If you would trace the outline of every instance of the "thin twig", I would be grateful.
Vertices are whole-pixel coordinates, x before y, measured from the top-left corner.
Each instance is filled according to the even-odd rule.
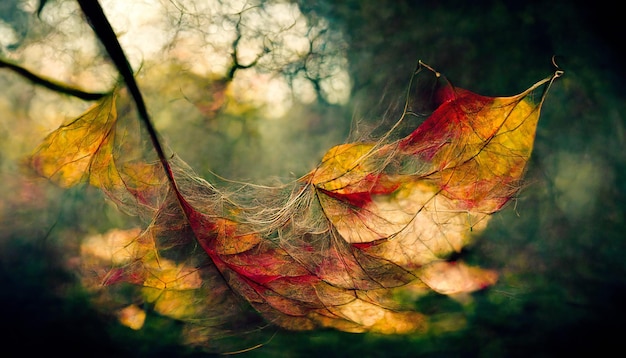
[[[33,83],[44,87],[54,91],[62,93],[85,100],[91,101],[98,100],[109,94],[110,93],[89,92],[63,84],[52,79],[46,78],[40,75],[38,75],[18,65],[3,59],[0,59],[0,68],[6,68],[16,73]]]

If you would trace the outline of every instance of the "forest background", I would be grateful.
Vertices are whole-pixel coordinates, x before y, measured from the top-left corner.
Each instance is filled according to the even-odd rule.
[[[192,89],[182,96],[162,71],[145,61],[148,92],[175,95],[195,104],[200,111],[213,111],[213,104],[231,95],[222,86],[232,80],[238,107],[209,124],[148,101],[158,129],[180,156],[209,179],[213,175],[254,182],[300,175],[316,165],[324,151],[356,133],[355,122],[364,129],[388,125],[397,119],[404,105],[406,87],[419,59],[435,68],[456,85],[488,96],[514,95],[553,72],[552,56],[566,74],[554,83],[543,107],[525,186],[516,200],[493,219],[479,240],[465,252],[470,261],[502,272],[497,286],[473,294],[471,304],[461,308],[454,302],[434,295],[421,303],[428,313],[463,312],[467,321],[462,329],[419,336],[386,336],[325,331],[277,333],[265,346],[244,354],[250,356],[416,356],[439,357],[550,356],[597,351],[621,345],[612,337],[622,332],[626,294],[626,218],[626,138],[624,69],[617,11],[599,2],[541,1],[316,1],[294,1],[288,22],[301,16],[313,30],[287,34],[293,37],[316,34],[309,43],[314,53],[304,71],[301,62],[266,56],[251,33],[238,32],[237,16],[218,25],[232,36],[210,43],[217,57],[204,58],[214,68],[209,83],[192,76],[181,78]],[[67,258],[76,243],[67,237],[81,237],[123,224],[125,219],[100,194],[82,187],[63,191],[28,175],[21,162],[44,136],[63,121],[84,111],[81,102],[34,86],[12,72],[0,70],[0,197],[0,312],[7,330],[0,339],[6,352],[32,353],[43,347],[48,353],[88,356],[205,356],[179,343],[175,330],[165,322],[134,332],[98,315],[67,269]],[[38,73],[94,91],[107,90],[114,79],[106,59],[92,38],[89,47],[78,41],[89,28],[64,27],[80,15],[71,1],[49,1],[38,20],[35,1],[4,0],[0,5],[0,54]],[[192,42],[181,44],[153,23],[140,24],[110,17],[137,68],[153,49],[141,49],[137,43],[152,41],[174,53],[198,45]],[[281,31],[258,25],[256,35],[279,39]],[[246,2],[223,6],[232,14]],[[250,42],[247,47],[234,41],[238,33]],[[228,56],[234,48],[241,50],[235,62]],[[115,1],[102,1],[105,10],[114,8]],[[261,23],[278,19],[266,14]]]

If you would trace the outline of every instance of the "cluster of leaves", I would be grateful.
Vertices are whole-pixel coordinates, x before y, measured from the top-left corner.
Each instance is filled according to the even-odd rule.
[[[144,323],[147,307],[161,315],[185,322],[189,343],[201,344],[225,333],[263,324],[253,318],[259,312],[265,321],[288,329],[303,330],[326,327],[353,332],[407,333],[427,330],[428,317],[400,303],[396,298],[409,292],[413,295],[433,290],[443,294],[468,293],[494,284],[498,274],[453,259],[487,223],[491,214],[501,209],[518,191],[530,155],[543,96],[535,103],[530,95],[559,76],[559,71],[514,97],[487,98],[453,86],[444,80],[435,91],[436,110],[408,136],[391,141],[392,133],[376,142],[354,142],[330,148],[318,167],[294,182],[273,188],[250,185],[219,189],[200,178],[177,156],[167,157],[165,167],[143,142],[141,127],[130,110],[131,102],[125,90],[116,89],[78,118],[65,124],[48,136],[30,159],[38,173],[67,188],[84,181],[103,190],[122,210],[146,219],[148,226],[142,229],[117,230],[85,240],[82,247],[82,270],[85,286],[99,290],[100,306],[115,310],[123,323],[138,330]]]

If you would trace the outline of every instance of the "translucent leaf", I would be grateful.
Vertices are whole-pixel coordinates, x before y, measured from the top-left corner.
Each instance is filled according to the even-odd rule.
[[[437,108],[418,128],[405,138],[389,143],[365,143],[341,145],[330,150],[319,167],[305,178],[315,187],[317,196],[325,214],[342,237],[368,254],[393,262],[421,276],[420,268],[435,260],[445,259],[468,244],[473,236],[485,228],[491,214],[501,209],[519,190],[527,162],[531,155],[541,104],[532,102],[530,94],[553,78],[546,78],[518,95],[510,97],[485,97],[447,84],[436,93],[439,102]]]
[[[32,165],[37,172],[64,187],[71,187],[88,178],[96,182],[103,172],[118,170],[111,161],[113,138],[113,132],[117,117],[115,102],[115,96],[111,95],[106,97],[98,103],[94,105],[80,117],[65,124],[49,135],[45,139],[39,146],[32,158]]]
[[[118,106],[122,109],[121,113],[127,113],[130,109],[130,103],[124,91],[114,91],[93,105],[81,116],[64,124],[45,138],[30,159],[32,166],[38,174],[49,179],[62,187],[69,187],[86,182],[105,191],[119,206],[130,213],[144,212],[143,208],[150,209],[144,213],[149,216],[153,215],[167,188],[163,185],[166,179],[165,174],[157,160],[149,161],[150,155],[145,155],[145,148],[137,119],[126,116],[123,121],[118,121]]]
[[[307,330],[326,327],[351,332],[408,333],[426,331],[429,326],[428,317],[396,299],[401,291],[428,290],[450,295],[472,292],[495,284],[498,273],[452,260],[487,225],[489,218],[517,194],[532,150],[536,127],[545,92],[533,103],[533,93],[557,77],[558,73],[511,97],[484,97],[445,83],[435,93],[435,110],[408,135],[392,140],[391,132],[379,141],[347,143],[330,149],[315,169],[295,182],[273,188],[250,185],[218,189],[198,176],[177,156],[168,157],[163,168],[143,149],[142,132],[126,109],[118,119],[116,103],[130,103],[123,91],[107,98],[47,137],[31,159],[34,169],[66,188],[85,180],[104,191],[121,208],[146,218],[146,228],[112,232],[92,237],[83,242],[81,261],[85,285],[99,292],[99,304],[112,310],[125,325],[137,330],[143,323],[145,311],[136,309],[143,304],[159,315],[183,322],[190,343],[215,345],[216,339],[268,323],[290,330]]]

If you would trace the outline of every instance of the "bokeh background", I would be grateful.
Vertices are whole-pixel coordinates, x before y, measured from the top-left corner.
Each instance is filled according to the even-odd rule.
[[[434,67],[456,85],[489,96],[515,95],[553,72],[552,56],[566,74],[554,83],[544,104],[525,184],[518,197],[491,221],[487,230],[463,255],[467,261],[500,271],[501,279],[494,287],[474,294],[463,303],[432,294],[415,303],[421,311],[437,317],[462,317],[463,327],[415,336],[386,336],[319,331],[298,333],[278,331],[264,346],[241,355],[257,357],[342,356],[380,357],[545,357],[590,354],[621,348],[626,296],[626,138],[624,68],[617,10],[601,2],[543,1],[414,1],[330,0],[257,2],[111,0],[102,2],[135,68],[160,134],[171,148],[207,179],[218,181],[220,177],[261,183],[298,177],[314,166],[327,148],[394,123],[402,112],[407,85],[418,59]],[[42,351],[60,356],[145,357],[210,356],[180,344],[176,323],[154,319],[142,331],[133,331],[100,314],[90,303],[69,266],[82,238],[117,227],[132,227],[135,223],[104,200],[101,193],[84,186],[65,190],[32,176],[23,160],[58,124],[81,113],[90,104],[33,85],[9,70],[0,68],[0,312],[5,330],[0,335],[3,351],[10,356]],[[0,6],[0,56],[38,73],[90,91],[107,91],[116,80],[115,72],[72,1],[48,1],[39,18],[36,14],[37,1],[3,0]]]

